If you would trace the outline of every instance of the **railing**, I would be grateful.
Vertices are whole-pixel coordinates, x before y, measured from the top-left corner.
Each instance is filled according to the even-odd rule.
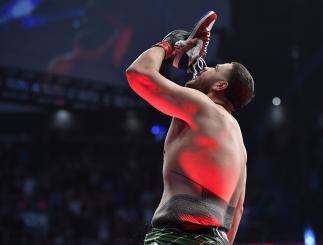
[[[10,67],[0,67],[0,101],[6,101],[24,104],[28,104],[39,105],[49,107],[67,107],[73,109],[95,109],[111,107],[120,108],[125,108],[142,107],[146,104],[141,100],[129,89],[123,85],[119,87],[109,85],[109,82],[94,81],[70,77],[62,76]]]

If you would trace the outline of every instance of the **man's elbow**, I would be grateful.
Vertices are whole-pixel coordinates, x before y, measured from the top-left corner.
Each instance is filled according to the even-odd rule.
[[[141,70],[137,67],[133,65],[130,65],[126,70],[125,74],[127,78],[129,85],[132,85],[130,84],[134,79],[138,80],[139,79],[135,79],[139,77],[137,76],[144,75]]]
[[[133,73],[136,72],[136,68],[132,65],[130,65],[126,70],[125,72],[127,76],[129,73]]]
[[[130,66],[130,67],[127,68],[125,72],[125,73],[129,86],[132,87],[131,85],[133,81],[134,77],[133,79],[133,74],[134,74],[136,73],[134,69]]]
[[[133,73],[137,73],[135,68],[131,65],[126,69],[125,74],[129,82],[129,75]]]
[[[131,88],[132,86],[132,84],[135,80],[138,84],[138,80],[141,80],[137,78],[141,75],[140,71],[133,66],[131,66],[133,65],[129,66],[126,70],[125,74],[128,81],[128,85],[129,84]]]
[[[132,90],[133,90],[138,94],[142,94],[146,91],[150,90],[152,85],[152,81],[150,77],[131,67],[130,67],[125,71],[126,75],[128,82],[128,83]]]
[[[151,73],[148,71],[139,67],[132,65],[130,65],[126,70],[125,74],[127,78],[130,87],[133,82],[139,83],[143,83],[145,84],[149,83],[150,84],[152,82]]]
[[[126,70],[126,75],[131,74],[139,74],[148,76],[150,74],[150,70],[145,67],[139,65],[133,64],[131,64]]]

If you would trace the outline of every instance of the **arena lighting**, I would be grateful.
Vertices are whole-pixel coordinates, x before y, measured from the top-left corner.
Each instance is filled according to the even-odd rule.
[[[65,110],[61,109],[54,114],[53,123],[53,124],[57,129],[61,129],[65,130],[71,128],[73,124],[73,118],[71,113]]]
[[[304,234],[304,244],[307,245],[316,245],[316,241],[314,231],[312,228],[309,227],[305,229]]]
[[[285,119],[285,115],[284,108],[281,106],[273,106],[271,109],[270,114],[271,122],[272,124],[277,126],[281,124],[284,120]]]
[[[156,124],[151,127],[151,132],[153,136],[154,136],[156,140],[160,140],[164,139],[164,138],[166,134],[166,127],[162,125]]]
[[[41,85],[38,83],[36,82],[32,84],[31,89],[33,93],[37,93],[37,94],[41,92]]]
[[[280,106],[281,104],[281,99],[278,97],[274,97],[272,100],[272,104],[275,106]]]
[[[132,133],[136,133],[140,132],[141,128],[141,122],[136,112],[131,110],[126,112],[126,116],[124,126],[127,131],[127,132]]]
[[[0,9],[0,24],[1,24],[12,21],[17,19],[24,18],[31,15],[41,2],[43,0],[11,0],[6,4],[2,7]]]

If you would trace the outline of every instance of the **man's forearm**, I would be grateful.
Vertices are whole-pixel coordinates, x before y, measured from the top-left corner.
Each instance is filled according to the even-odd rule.
[[[165,52],[163,48],[159,47],[152,47],[144,52],[128,67],[127,72],[131,71],[142,74],[147,75],[151,74],[151,72],[159,72],[159,70],[161,66],[165,56]]]
[[[234,240],[239,226],[243,211],[243,207],[238,206],[235,211],[235,213],[233,219],[233,224],[232,222],[231,228],[228,233],[227,236],[230,243],[232,245]]]

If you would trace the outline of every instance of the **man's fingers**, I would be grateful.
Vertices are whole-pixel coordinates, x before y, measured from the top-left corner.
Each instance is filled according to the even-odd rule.
[[[185,52],[191,49],[197,45],[198,43],[198,39],[196,38],[189,40],[180,40],[176,42],[174,46],[175,48],[175,53],[181,52]]]

